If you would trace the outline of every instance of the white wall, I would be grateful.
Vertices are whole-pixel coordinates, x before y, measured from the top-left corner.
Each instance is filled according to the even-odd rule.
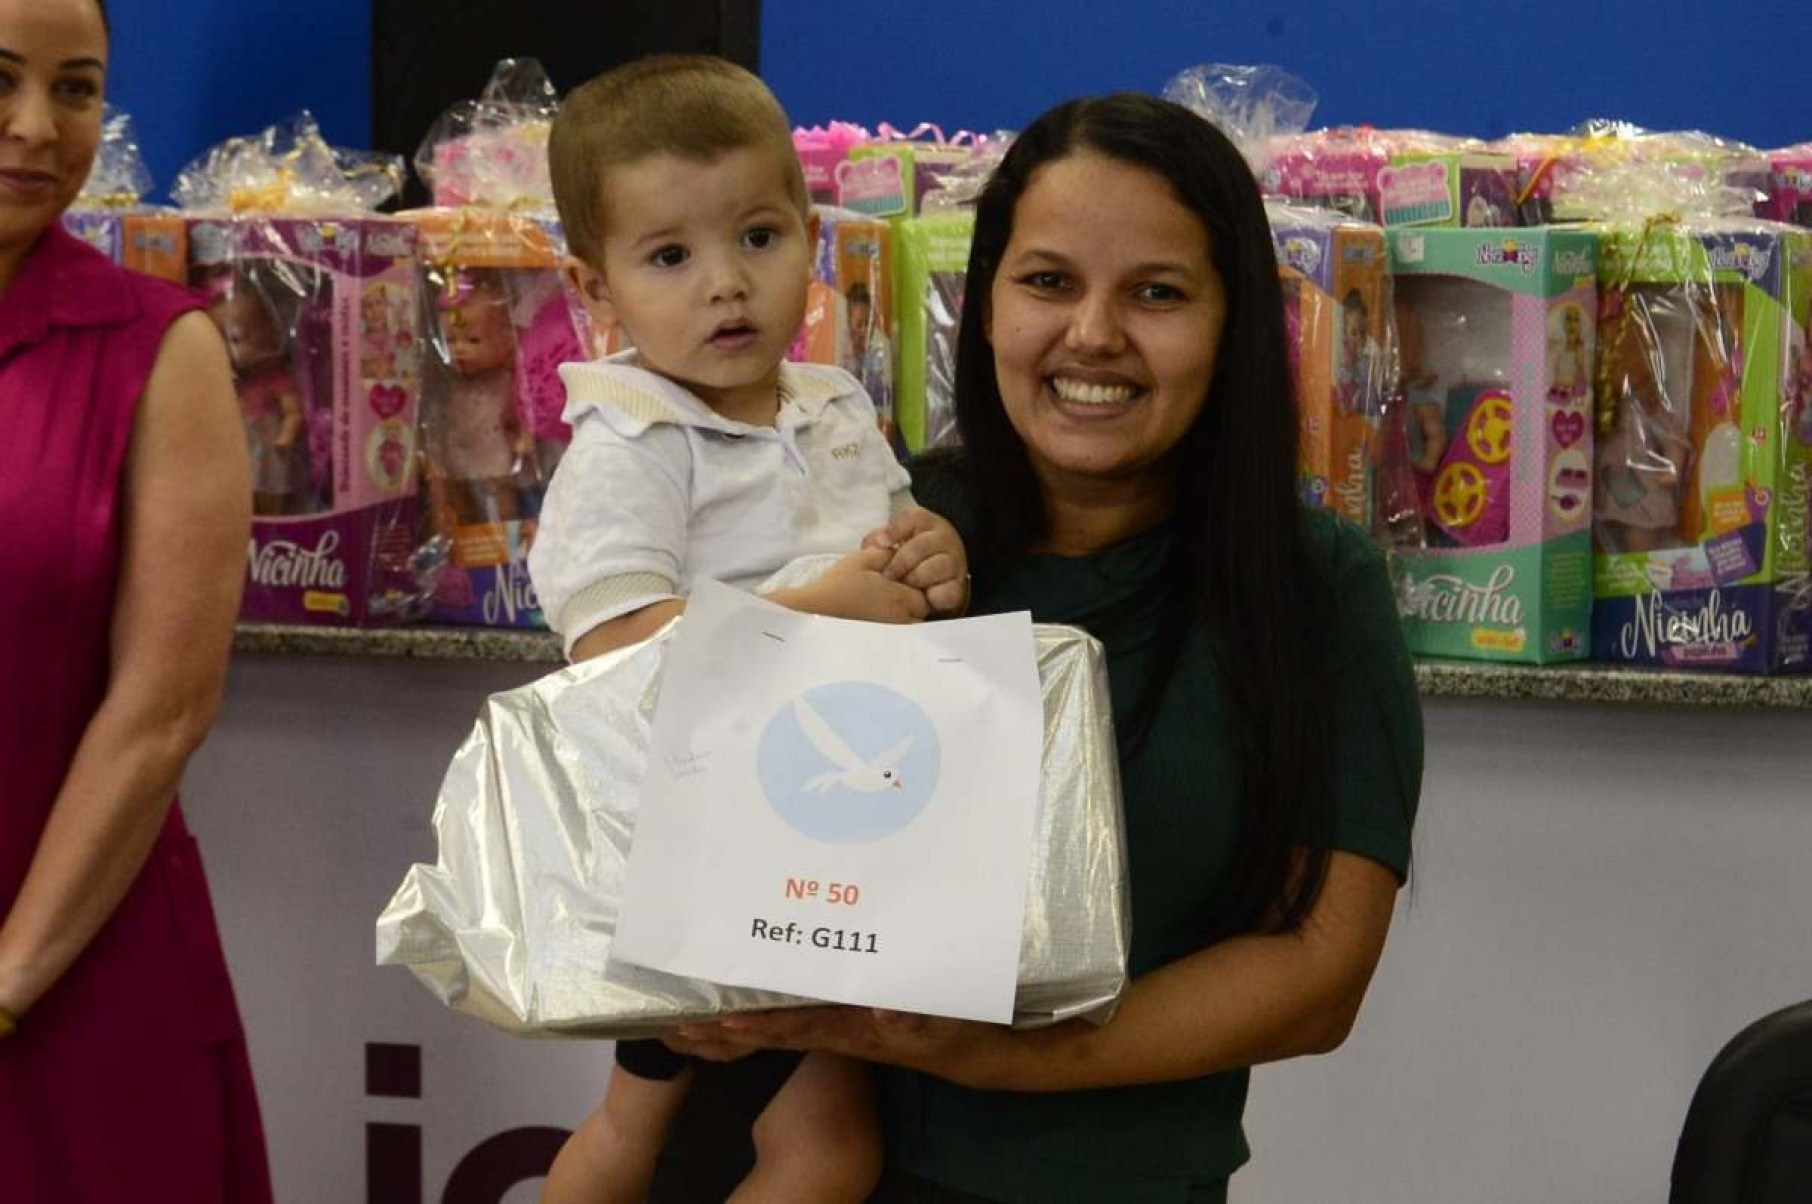
[[[1812,996],[1812,872],[1812,713],[1610,708],[1583,704],[1433,701],[1427,704],[1428,767],[1416,842],[1417,874],[1353,1038],[1332,1056],[1256,1071],[1248,1116],[1255,1161],[1235,1182],[1235,1204],[1309,1201],[1648,1204],[1666,1199],[1674,1143],[1699,1074],[1725,1041],[1754,1018]]]
[[[1673,1143],[1699,1072],[1724,1041],[1751,1018],[1812,995],[1811,878],[1811,714],[1433,700],[1427,704],[1429,767],[1416,843],[1418,871],[1354,1038],[1335,1056],[1257,1071],[1248,1121],[1256,1159],[1235,1181],[1235,1204],[1496,1204],[1539,1200],[1642,1204],[1664,1199]],[[427,820],[443,766],[468,729],[484,694],[532,679],[544,666],[242,656],[235,661],[225,715],[189,774],[185,802],[207,859],[260,1085],[281,1201],[365,1201],[365,1125],[378,1121],[423,1129],[425,1201],[438,1201],[453,1165],[484,1138],[522,1125],[569,1127],[596,1099],[609,1065],[606,1046],[510,1039],[441,1009],[404,971],[374,968],[372,922],[410,861],[434,858]],[[363,1091],[366,1041],[422,1045],[422,1099],[368,1099]],[[523,1184],[504,1199],[527,1204],[538,1185]]]

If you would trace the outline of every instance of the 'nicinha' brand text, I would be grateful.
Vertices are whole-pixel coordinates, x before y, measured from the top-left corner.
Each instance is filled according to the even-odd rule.
[[[1513,627],[1521,625],[1523,618],[1522,600],[1510,592],[1515,580],[1515,569],[1508,565],[1499,565],[1483,584],[1469,583],[1457,575],[1437,574],[1413,583],[1406,599],[1407,613],[1424,621]]]
[[[488,625],[515,624],[520,616],[525,617],[539,610],[540,605],[528,573],[519,565],[497,567],[491,587],[485,591],[481,603],[484,620]]]
[[[1619,633],[1619,648],[1624,657],[1657,656],[1662,648],[1685,648],[1715,646],[1735,646],[1749,637],[1753,630],[1748,612],[1741,609],[1724,611],[1721,591],[1713,589],[1698,607],[1676,608],[1667,606],[1660,592],[1634,599],[1634,611],[1631,621],[1623,624]]]
[[[337,555],[340,538],[338,531],[324,531],[313,548],[305,548],[291,540],[272,539],[261,544],[255,536],[249,543],[249,570],[252,583],[261,587],[342,590],[346,587],[346,567]]]

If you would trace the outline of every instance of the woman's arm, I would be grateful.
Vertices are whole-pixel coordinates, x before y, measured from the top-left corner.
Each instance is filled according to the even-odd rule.
[[[252,492],[244,437],[223,344],[206,315],[186,314],[166,334],[142,399],[126,454],[122,495],[123,564],[111,624],[110,681],[101,705],[87,726],[19,893],[0,928],[0,1005],[18,1015],[35,1003],[77,958],[133,883],[166,816],[185,763],[206,733],[218,708],[243,581]]]
[[[1321,895],[1301,929],[1293,933],[1238,936],[1157,969],[1131,983],[1112,1021],[1099,1027],[1080,1020],[1033,1032],[901,1014],[838,1008],[729,1017],[714,1024],[686,1026],[680,1046],[706,1057],[733,1056],[752,1045],[821,1049],[908,1067],[975,1088],[1041,1092],[1142,1084],[1189,1078],[1337,1048],[1350,1030],[1385,942],[1399,881],[1390,870],[1362,856],[1335,851]]]

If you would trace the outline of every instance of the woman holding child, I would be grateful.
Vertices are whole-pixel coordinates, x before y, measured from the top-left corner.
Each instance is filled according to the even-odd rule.
[[[1335,1049],[1351,1029],[1383,945],[1408,860],[1423,757],[1418,700],[1381,556],[1360,531],[1296,501],[1295,433],[1275,263],[1259,194],[1238,152],[1204,120],[1161,100],[1126,95],[1067,103],[1039,118],[1016,142],[979,200],[959,350],[956,405],[964,450],[917,467],[916,495],[961,530],[974,573],[971,613],[1029,609],[1037,620],[1081,625],[1106,645],[1125,797],[1132,891],[1132,979],[1116,1017],[1100,1028],[1077,1022],[1034,1032],[841,1008],[738,1017],[690,1027],[673,1043],[705,1059],[733,1059],[762,1047],[816,1050],[879,1063],[887,1171],[877,1199],[908,1201],[1219,1201],[1248,1152],[1241,1124],[1250,1066]],[[721,1158],[721,1132],[683,1124],[672,1143],[673,1160]]]

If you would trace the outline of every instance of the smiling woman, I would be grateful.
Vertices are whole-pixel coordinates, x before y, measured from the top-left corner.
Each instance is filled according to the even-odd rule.
[[[1080,625],[1104,644],[1118,741],[1131,883],[1131,983],[1113,1020],[1098,1027],[1077,1021],[1033,1032],[839,1009],[732,1018],[686,1032],[701,1056],[729,1057],[762,1046],[834,1051],[900,1067],[883,1076],[889,1175],[877,1200],[939,1204],[983,1200],[1219,1201],[1248,1153],[1241,1124],[1250,1066],[1333,1049],[1349,1033],[1385,940],[1398,887],[1406,872],[1423,752],[1417,696],[1382,559],[1363,532],[1300,505],[1294,490],[1295,432],[1275,262],[1259,192],[1237,151],[1217,130],[1186,110],[1145,96],[1075,100],[1040,117],[1016,141],[979,198],[958,354],[955,406],[964,449],[915,467],[915,488],[956,522],[971,552],[976,613],[1030,611],[1035,620]]]
[[[185,762],[208,730],[221,692],[248,539],[250,480],[224,348],[192,294],[121,270],[61,230],[60,215],[84,183],[98,145],[109,44],[103,15],[95,0],[0,0],[0,397],[6,401],[9,438],[0,441],[0,523],[15,534],[0,587],[0,679],[33,691],[33,705],[6,710],[0,740],[8,786],[0,795],[0,1101],[0,1163],[9,1200],[267,1200],[271,1191],[248,1059],[195,845],[173,800]]]

